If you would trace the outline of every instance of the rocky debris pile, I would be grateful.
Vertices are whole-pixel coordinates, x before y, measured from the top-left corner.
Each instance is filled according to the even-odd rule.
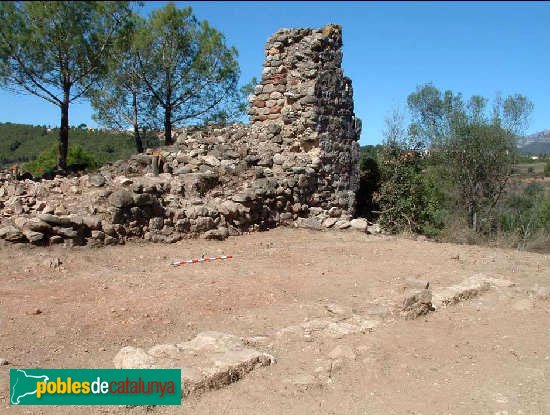
[[[176,144],[133,156],[102,167],[97,173],[71,178],[58,177],[38,182],[0,177],[0,238],[10,242],[29,242],[34,244],[105,245],[121,243],[132,238],[169,242],[200,236],[210,239],[223,239],[230,235],[288,225],[318,229],[355,229],[364,232],[370,227],[365,219],[352,219],[359,180],[359,138],[361,123],[354,115],[351,81],[341,73],[342,39],[340,26],[328,26],[323,29],[282,29],[267,42],[262,79],[250,101],[251,124],[244,125],[196,127],[174,130]],[[161,172],[153,171],[153,160]]]
[[[113,360],[115,368],[181,368],[182,380],[182,395],[198,394],[213,389],[218,389],[237,381],[256,368],[270,365],[275,363],[275,358],[268,354],[260,352],[245,345],[243,339],[233,335],[211,331],[200,333],[192,340],[179,344],[162,344],[154,346],[146,352],[142,349],[128,346],[120,350]]]

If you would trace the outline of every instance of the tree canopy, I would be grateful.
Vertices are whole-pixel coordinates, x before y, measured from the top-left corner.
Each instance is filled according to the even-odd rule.
[[[157,109],[156,121],[164,124],[165,141],[167,145],[172,143],[172,126],[186,122],[195,121],[203,122],[213,117],[219,118],[221,113],[228,114],[239,104],[237,85],[239,74],[236,48],[226,46],[225,37],[205,21],[200,22],[193,14],[190,7],[179,9],[170,3],[163,8],[153,11],[138,34],[138,55],[141,75],[146,87],[152,98],[153,107]]]
[[[533,105],[527,98],[519,94],[512,95],[502,98],[497,95],[492,108],[488,107],[489,99],[476,95],[465,101],[460,93],[455,93],[449,90],[442,92],[432,84],[420,85],[408,96],[407,101],[412,121],[407,130],[403,126],[403,117],[395,115],[387,120],[386,147],[382,160],[382,175],[385,180],[381,188],[380,203],[384,213],[382,219],[389,223],[388,228],[399,228],[428,221],[425,214],[430,212],[431,204],[429,198],[422,199],[422,194],[447,192],[446,201],[455,205],[450,208],[465,213],[470,227],[476,232],[491,222],[492,212],[502,195],[509,180],[516,157],[516,138],[525,130]],[[432,171],[431,184],[425,185],[426,171]],[[420,157],[424,153],[429,157]]]
[[[126,31],[118,37],[107,62],[107,71],[87,93],[90,99],[94,112],[93,118],[101,124],[113,128],[122,129],[133,128],[135,146],[138,153],[143,152],[143,147],[140,130],[146,123],[146,119],[150,102],[140,70],[138,56],[138,47],[136,43],[136,34],[145,23],[143,18],[134,12]]]
[[[0,70],[2,86],[19,93],[31,93],[59,107],[61,114],[61,125],[59,138],[58,167],[65,169],[68,146],[69,118],[69,105],[83,96],[100,78],[105,72],[107,59],[115,39],[125,28],[130,12],[128,2],[72,2],[68,1],[36,2],[0,2]]]

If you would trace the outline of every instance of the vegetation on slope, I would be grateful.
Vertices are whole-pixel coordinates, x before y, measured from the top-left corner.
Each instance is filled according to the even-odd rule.
[[[41,153],[48,153],[57,142],[58,136],[58,129],[50,129],[45,126],[35,126],[11,123],[0,123],[0,168],[6,168],[16,164],[21,164],[38,159]],[[84,128],[70,128],[71,144],[79,147],[92,157],[95,165],[101,165],[105,163],[127,158],[136,151],[133,138],[130,134],[105,131],[90,131]],[[144,137],[145,147],[155,147],[159,145],[159,139],[152,134],[148,134]]]

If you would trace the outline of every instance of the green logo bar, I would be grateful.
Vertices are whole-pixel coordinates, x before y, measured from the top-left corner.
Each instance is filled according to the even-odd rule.
[[[10,369],[10,405],[181,405],[181,369]]]

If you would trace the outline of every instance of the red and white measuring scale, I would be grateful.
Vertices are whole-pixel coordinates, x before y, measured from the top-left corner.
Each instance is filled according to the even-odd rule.
[[[178,266],[182,265],[199,263],[206,262],[210,262],[218,260],[224,260],[231,259],[234,257],[230,255],[225,255],[223,256],[209,257],[197,258],[188,260],[178,261],[173,261],[173,262],[169,264],[173,266]]]

